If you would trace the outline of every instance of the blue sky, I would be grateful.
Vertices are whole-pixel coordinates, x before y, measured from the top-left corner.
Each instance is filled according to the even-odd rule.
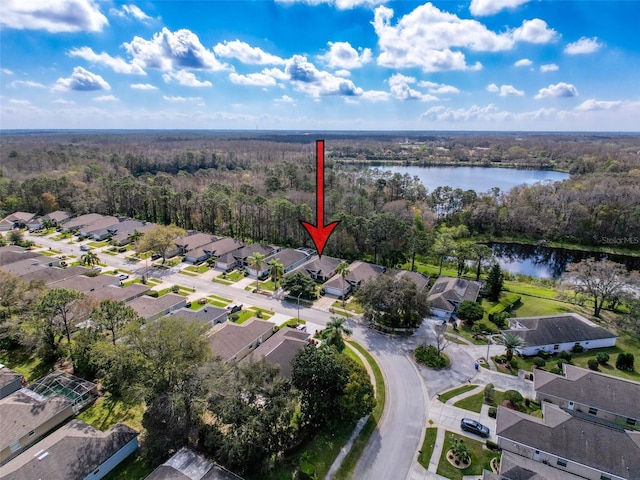
[[[634,0],[578,1],[483,0],[431,2],[364,0],[208,0],[118,2],[85,0],[1,0],[0,5],[0,128],[111,128],[313,130],[452,130],[637,131],[640,124],[640,43],[638,37],[640,2]]]

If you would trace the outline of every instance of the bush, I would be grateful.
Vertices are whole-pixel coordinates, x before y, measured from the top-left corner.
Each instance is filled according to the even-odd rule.
[[[488,416],[495,419],[497,416],[497,411],[496,407],[490,407],[488,410]]]
[[[256,318],[257,318],[261,319],[262,317],[262,312],[261,310],[257,310],[256,315],[255,313]]]
[[[541,368],[545,366],[546,365],[546,361],[543,359],[539,357],[535,357],[532,359],[532,363],[538,367]]]
[[[504,398],[509,401],[512,405],[516,405],[523,400],[523,396],[522,395],[519,391],[515,390],[507,390],[504,394]]]
[[[490,383],[485,386],[484,391],[484,397],[486,401],[493,402],[495,389],[494,384]]]
[[[544,360],[548,359],[550,356],[549,352],[548,352],[544,350],[539,350],[536,355]]]
[[[497,443],[494,442],[490,440],[486,440],[485,444],[488,449],[494,451],[499,451],[500,449],[500,448]]]
[[[596,358],[592,358],[588,360],[587,364],[589,369],[594,370],[598,370],[599,364],[598,360]]]
[[[572,352],[575,353],[581,353],[584,351],[584,347],[583,346],[578,344],[579,345],[574,345],[573,349],[572,347]]]
[[[519,364],[518,360],[514,357],[513,356],[511,360],[509,363],[511,368],[516,369],[518,368]]]
[[[444,368],[447,364],[447,359],[443,355],[439,354],[436,347],[432,345],[425,346],[421,345],[416,349],[414,353],[416,361],[429,367],[436,368]]]
[[[566,363],[570,363],[564,358],[558,358],[556,364],[558,367],[558,368],[562,369],[562,365]]]
[[[494,314],[492,321],[499,329],[503,329],[507,324],[507,320],[510,316],[508,312],[502,312],[500,313]]]
[[[477,321],[481,320],[483,318],[484,312],[480,304],[469,300],[464,300],[458,307],[457,311],[459,318],[469,325],[473,325]]]
[[[152,290],[148,292],[147,295],[152,297],[157,298],[159,297],[159,292],[155,290]]]
[[[567,360],[567,362],[570,362],[572,358],[572,356],[571,352],[567,351],[562,351],[558,353],[558,358],[562,358]]]
[[[239,319],[239,314],[235,313],[230,315],[230,320],[234,322],[237,322]]]
[[[607,364],[610,358],[609,354],[605,352],[598,352],[595,357],[597,361],[600,365],[604,365]]]
[[[630,353],[623,353],[625,352],[619,354],[616,360],[616,365],[615,365],[617,369],[625,371],[630,371],[628,372],[634,371],[634,355]]]
[[[495,323],[496,316],[502,314],[503,312],[507,312],[511,311],[513,307],[518,305],[521,300],[521,296],[517,294],[509,294],[504,297],[500,302],[489,310],[488,314],[488,318]]]
[[[550,369],[550,373],[556,374],[557,375],[561,375],[563,374],[563,370],[557,367],[552,367],[554,368]]]

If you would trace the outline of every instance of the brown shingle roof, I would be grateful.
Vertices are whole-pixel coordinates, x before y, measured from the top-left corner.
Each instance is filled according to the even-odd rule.
[[[354,286],[358,286],[368,280],[375,278],[385,272],[386,268],[385,267],[360,261],[355,261],[349,265],[349,274],[345,276],[346,283]],[[324,284],[327,286],[342,289],[342,275],[336,274]]]
[[[79,275],[57,281],[49,284],[48,287],[54,289],[64,288],[74,290],[85,293],[100,289],[107,285],[118,285],[120,282],[118,278],[112,275],[98,275],[94,277],[90,277],[82,275]]]
[[[231,359],[249,345],[255,342],[262,337],[270,336],[273,330],[274,324],[254,318],[252,318],[240,325],[232,322],[227,322],[219,324],[207,333],[209,344],[213,354],[218,356],[224,361]]]
[[[158,298],[154,298],[148,295],[144,295],[128,302],[127,305],[134,309],[141,318],[148,319],[152,318],[169,309],[179,308],[179,305],[183,306],[186,302],[186,298],[175,294],[169,293]]]
[[[280,374],[286,377],[291,377],[291,362],[297,353],[308,344],[308,339],[312,336],[309,333],[288,327],[283,327],[254,350],[250,357],[256,360],[263,358],[267,361],[280,367]]]
[[[107,285],[102,288],[97,289],[88,293],[87,296],[96,302],[100,302],[104,300],[124,301],[125,302],[130,301],[142,295],[150,290],[148,286],[141,284],[133,284],[122,287],[114,285]]]
[[[448,312],[453,312],[458,304],[465,300],[476,301],[480,290],[480,284],[476,282],[460,278],[441,276],[436,280],[429,293],[429,301],[432,307]]]
[[[268,257],[263,260],[263,268],[268,268],[268,262],[275,259],[280,261],[283,265],[284,270],[286,270],[296,263],[309,256],[308,254],[302,251],[289,248],[284,249],[279,251]]]
[[[46,286],[60,280],[88,273],[89,269],[79,266],[67,267],[69,268],[52,267],[40,269],[21,275],[22,279],[27,282],[34,281],[42,281]]]

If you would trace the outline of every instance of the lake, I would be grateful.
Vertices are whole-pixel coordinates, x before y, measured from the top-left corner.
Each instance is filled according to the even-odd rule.
[[[473,190],[479,193],[487,192],[494,187],[498,187],[502,191],[507,191],[515,186],[523,184],[531,184],[544,181],[561,181],[569,178],[570,174],[545,170],[525,170],[501,168],[469,167],[445,167],[431,166],[427,167],[411,166],[380,166],[371,168],[377,168],[383,171],[389,171],[393,173],[408,174],[412,177],[417,176],[430,193],[439,186],[449,186],[453,189],[460,188],[464,190]]]
[[[494,243],[489,245],[493,251],[495,259],[504,271],[514,274],[521,274],[539,278],[548,278],[559,279],[569,264],[577,262],[587,258],[593,258],[597,260],[605,258],[624,265],[630,270],[640,270],[640,257],[635,257],[602,253],[532,245],[527,245],[508,243]]]

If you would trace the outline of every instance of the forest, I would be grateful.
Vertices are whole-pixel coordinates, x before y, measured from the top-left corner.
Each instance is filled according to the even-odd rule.
[[[434,246],[438,228],[462,229],[464,236],[491,238],[522,238],[532,241],[556,241],[604,247],[611,238],[640,239],[640,136],[631,134],[455,133],[313,132],[305,135],[291,132],[97,131],[57,132],[4,132],[0,137],[0,217],[15,211],[46,213],[59,209],[78,214],[90,212],[124,216],[252,241],[262,241],[284,246],[313,246],[299,221],[315,221],[315,137],[325,139],[326,221],[342,221],[330,239],[324,253],[346,259],[366,258],[388,266],[400,265]],[[561,170],[572,175],[562,182],[518,186],[508,191],[481,191],[453,189],[445,185],[428,192],[416,177],[381,171],[374,166],[391,163],[406,165],[453,165]]]

